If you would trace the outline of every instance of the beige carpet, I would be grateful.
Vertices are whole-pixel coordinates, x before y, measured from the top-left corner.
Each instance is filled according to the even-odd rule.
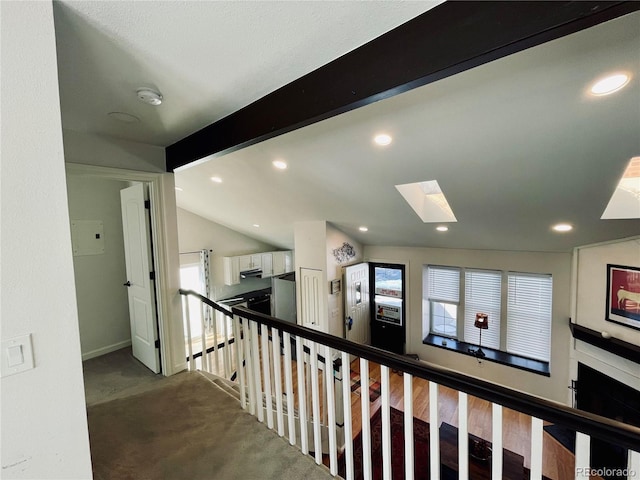
[[[94,405],[88,407],[88,413],[94,480],[112,480],[142,479],[146,480],[275,479],[307,480],[332,478],[325,467],[317,466],[311,457],[305,455],[240,408],[240,404],[198,373],[183,373],[169,378],[159,387],[147,392]]]

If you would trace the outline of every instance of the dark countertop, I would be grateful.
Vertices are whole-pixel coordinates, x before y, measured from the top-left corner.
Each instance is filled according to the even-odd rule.
[[[271,293],[271,287],[261,289],[243,293],[225,299],[219,300],[216,302],[225,304],[229,306],[233,306],[247,301],[254,298],[272,294]]]

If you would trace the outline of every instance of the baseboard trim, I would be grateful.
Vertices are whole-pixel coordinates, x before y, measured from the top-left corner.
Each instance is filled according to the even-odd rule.
[[[115,344],[110,345],[88,352],[82,354],[82,361],[101,356],[112,352],[126,347],[131,346],[131,339],[125,341],[119,342]]]

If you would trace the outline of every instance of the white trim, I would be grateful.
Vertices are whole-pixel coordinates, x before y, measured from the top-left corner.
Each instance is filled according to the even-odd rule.
[[[187,368],[186,355],[184,351],[184,344],[176,326],[182,333],[181,302],[178,292],[171,292],[172,274],[179,278],[179,271],[171,271],[170,264],[180,265],[176,239],[175,248],[170,248],[170,243],[167,238],[169,224],[167,204],[170,195],[175,195],[173,173],[162,173],[146,172],[72,163],[65,163],[67,175],[94,177],[114,180],[147,182],[149,186],[149,194],[151,202],[151,217],[154,265],[156,273],[156,290],[162,373],[166,376],[170,376]]]
[[[82,361],[88,360],[94,358],[131,346],[131,339],[123,341],[110,345],[93,350],[82,354]]]

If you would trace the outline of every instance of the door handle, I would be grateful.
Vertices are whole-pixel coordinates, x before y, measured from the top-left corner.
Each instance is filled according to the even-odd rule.
[[[130,281],[127,281],[127,282],[123,284],[123,286],[130,287],[132,285]]]
[[[346,322],[347,328],[349,331],[351,330],[353,325],[353,321],[352,317],[348,316]]]

